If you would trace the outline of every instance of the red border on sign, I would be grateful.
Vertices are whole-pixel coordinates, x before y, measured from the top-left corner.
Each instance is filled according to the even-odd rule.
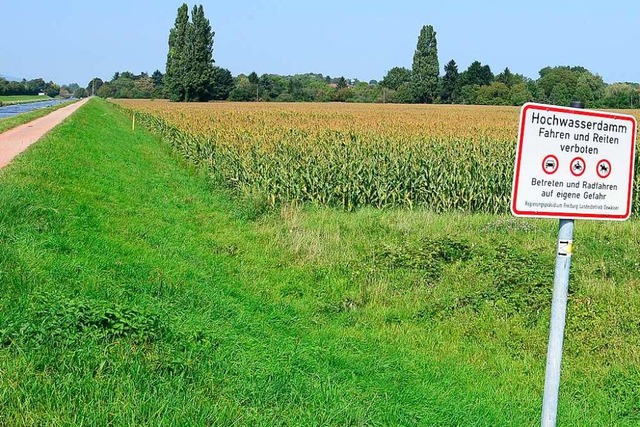
[[[579,157],[575,157],[577,158],[572,159],[570,163],[570,170],[571,174],[575,176],[575,177],[579,177],[583,175],[586,169],[586,163],[583,158]],[[581,161],[584,166],[581,172],[577,173],[578,172],[574,172],[573,163],[578,160]]]
[[[624,220],[629,218],[631,211],[635,149],[637,128],[636,120],[632,116],[579,109],[531,103],[525,103],[521,109],[520,122],[518,134],[518,143],[516,153],[516,163],[512,189],[511,208],[512,213],[517,216],[549,218],[605,219],[612,220]],[[522,150],[525,126],[525,119],[526,115],[529,110],[538,110],[572,114],[593,117],[627,121],[631,123],[631,132],[632,138],[629,155],[630,165],[628,176],[628,186],[626,211],[622,214],[615,215],[566,212],[561,211],[549,212],[541,212],[530,210],[519,210],[516,208],[518,199],[518,186],[522,164]]]
[[[543,172],[549,175],[553,174],[558,170],[559,166],[559,162],[558,158],[554,155],[548,155],[543,159],[542,166]],[[547,161],[547,160],[551,159],[555,160],[556,165],[553,171],[547,171],[545,165]]]
[[[596,168],[596,173],[600,178],[604,179],[608,178],[611,173],[612,169],[611,164],[608,160],[604,159],[602,159],[597,163]],[[600,167],[602,163],[606,163],[608,166],[608,172],[605,174],[600,175]]]

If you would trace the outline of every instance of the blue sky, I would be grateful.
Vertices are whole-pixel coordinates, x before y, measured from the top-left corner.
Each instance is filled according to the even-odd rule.
[[[550,65],[581,65],[602,76],[606,82],[629,81],[640,82],[640,61],[636,47],[640,37],[640,2],[633,0],[622,1],[566,0],[510,1],[432,0],[324,0],[312,2],[300,0],[242,0],[211,1],[201,0],[215,33],[213,55],[217,65],[228,69],[235,75],[248,72],[287,74],[312,72],[363,80],[380,79],[394,66],[410,67],[420,28],[426,24],[433,25],[437,33],[440,67],[453,58],[462,72],[474,59],[489,64],[495,74],[506,68],[536,79],[540,68]],[[73,0],[22,0],[5,2],[0,9],[2,25],[0,36],[0,74],[29,78],[43,77],[61,84],[75,82],[85,85],[94,76],[109,80],[115,71],[152,72],[165,66],[168,34],[182,1],[154,0],[121,0],[99,1]]]

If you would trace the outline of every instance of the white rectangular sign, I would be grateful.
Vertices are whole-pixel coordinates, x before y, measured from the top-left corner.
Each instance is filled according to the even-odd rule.
[[[521,108],[520,123],[511,204],[512,213],[517,216],[530,217],[597,219],[604,220],[625,220],[630,216],[631,210],[635,147],[637,124],[636,119],[631,115],[538,104],[528,103]]]

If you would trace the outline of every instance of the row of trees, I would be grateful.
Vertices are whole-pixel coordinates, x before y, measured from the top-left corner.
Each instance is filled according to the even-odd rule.
[[[440,103],[506,105],[520,105],[528,101],[565,105],[575,99],[583,100],[588,108],[629,108],[640,107],[640,85],[636,83],[624,83],[606,84],[601,77],[582,67],[559,66],[542,68],[537,81],[512,72],[508,67],[496,75],[489,66],[478,61],[472,62],[466,70],[460,72],[457,63],[452,59],[444,67],[444,74],[440,76],[436,34],[432,26],[426,25],[421,28],[414,54],[411,69],[396,66],[389,70],[380,83],[374,80],[365,82],[310,73],[291,76],[252,73],[233,77],[229,70],[214,65],[213,54],[214,33],[201,5],[193,7],[190,15],[188,6],[184,3],[178,10],[174,27],[170,31],[165,75],[158,69],[150,75],[144,71],[138,75],[128,71],[116,72],[109,82],[95,77],[84,89],[75,84],[59,86],[51,81],[47,83],[43,79],[15,82],[0,78],[0,95],[34,95],[42,92],[50,96],[70,96],[81,97],[95,95],[107,98],[168,98],[173,101],[207,101],[216,100],[251,101],[380,102],[411,103]]]
[[[459,72],[456,62],[452,59],[444,67],[444,76],[438,77],[436,89],[432,94],[432,102],[445,103],[491,105],[521,105],[526,102],[531,101],[559,105],[567,105],[573,100],[582,100],[588,108],[640,108],[640,85],[636,83],[624,83],[606,84],[600,76],[591,72],[583,67],[571,67],[567,66],[547,67],[541,69],[537,80],[530,79],[520,74],[513,74],[508,67],[495,76],[488,65],[483,65],[478,61],[474,61],[464,72]],[[402,67],[393,67],[380,83],[391,91],[388,98],[393,102],[408,103],[420,102],[413,85],[413,71]]]
[[[252,73],[233,77],[229,70],[214,65],[213,54],[214,33],[201,5],[193,7],[190,15],[188,6],[184,4],[178,9],[174,27],[170,31],[165,75],[157,69],[153,74],[124,72],[116,73],[109,82],[93,79],[86,88],[86,93],[106,97],[129,98],[168,98],[174,101],[201,101],[220,100],[243,101],[276,101],[438,103],[504,105],[520,105],[528,101],[567,105],[575,98],[584,101],[587,107],[629,108],[640,106],[640,85],[633,83],[605,84],[601,77],[582,67],[559,66],[542,68],[536,81],[506,69],[495,75],[489,65],[474,60],[465,71],[460,71],[455,60],[450,60],[444,67],[444,75],[440,75],[436,33],[432,26],[426,24],[420,31],[411,68],[395,67],[389,70],[380,83],[376,81],[362,82],[310,73],[291,76]]]
[[[150,75],[144,71],[138,75],[128,71],[116,72],[113,76],[111,80],[106,82],[99,78],[92,79],[84,90],[85,95],[95,95],[106,98],[132,98],[136,99],[161,98],[165,98],[164,87],[164,76],[158,69]]]
[[[484,65],[476,60],[464,71],[460,73],[455,60],[450,60],[444,67],[444,76],[439,75],[436,34],[432,26],[424,26],[419,36],[411,70],[403,67],[393,67],[381,81],[382,86],[392,91],[389,95],[390,101],[405,103],[448,103],[494,105],[521,105],[528,101],[532,101],[560,105],[567,105],[573,100],[582,100],[589,108],[632,108],[640,106],[640,85],[636,83],[619,83],[607,85],[599,75],[592,73],[584,67],[571,67],[567,66],[547,67],[541,69],[537,80],[530,79],[520,74],[514,74],[508,67],[495,76],[489,65]]]
[[[15,95],[36,95],[43,93],[51,97],[58,96],[60,93],[61,87],[52,81],[46,82],[41,78],[30,80],[23,79],[22,81],[9,81],[4,78],[0,77],[0,96]]]
[[[214,66],[214,79],[207,88],[208,100],[252,101],[309,102],[385,102],[385,95],[392,92],[379,85],[375,81],[361,82],[356,79],[334,78],[320,74],[305,74],[290,76],[283,76],[272,74],[264,74],[260,77],[254,72],[248,75],[242,74],[234,78],[229,70]],[[99,78],[92,79],[82,91],[79,96],[95,95],[106,98],[169,98],[165,82],[167,77],[157,70],[150,76],[145,72],[135,74],[128,71],[116,72],[110,81],[104,81]]]
[[[508,67],[494,76],[490,67],[475,60],[465,71],[459,72],[456,62],[452,60],[445,65],[445,75],[430,83],[430,93],[422,96],[429,102],[442,103],[492,105],[521,105],[528,101],[565,105],[574,99],[583,100],[589,108],[640,108],[640,85],[633,83],[605,84],[601,77],[582,67],[547,67],[539,71],[540,76],[536,81],[511,72]],[[420,99],[416,93],[412,70],[401,67],[394,67],[379,81],[360,82],[356,79],[334,78],[320,74],[305,74],[290,76],[267,74],[259,76],[255,73],[233,77],[229,70],[214,66],[214,78],[208,88],[209,100],[252,101],[309,102],[417,103]],[[136,74],[127,71],[115,73],[111,80],[106,82],[97,78],[88,83],[87,88],[72,93],[79,97],[93,94],[107,98],[168,98],[165,82],[166,76],[157,70],[150,75],[144,72]]]

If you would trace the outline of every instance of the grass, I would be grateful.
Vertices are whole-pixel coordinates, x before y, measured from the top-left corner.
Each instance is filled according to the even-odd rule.
[[[433,214],[422,211],[381,211],[365,209],[351,213],[305,206],[284,205],[274,212],[260,198],[237,199],[211,185],[209,179],[180,160],[159,140],[140,129],[131,133],[130,118],[103,101],[93,100],[0,173],[0,414],[0,425],[394,425],[523,426],[539,424],[556,227],[555,222],[484,215]],[[640,339],[640,308],[638,222],[600,223],[583,221],[577,224],[558,425],[584,426],[637,425],[640,418],[640,380],[637,350]]]
[[[16,127],[29,122],[38,118],[43,117],[56,110],[68,105],[72,102],[58,104],[54,106],[42,108],[37,109],[30,112],[19,114],[8,118],[0,119],[0,133]]]
[[[13,104],[34,102],[46,100],[51,100],[52,98],[46,95],[5,95],[0,97],[0,105],[4,104],[5,105]]]

